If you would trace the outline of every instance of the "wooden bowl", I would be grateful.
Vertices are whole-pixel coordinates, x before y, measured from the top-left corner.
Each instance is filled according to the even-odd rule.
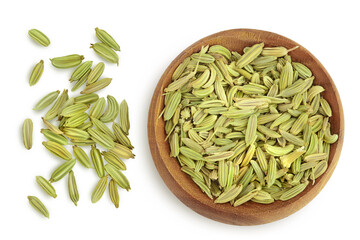
[[[299,44],[287,38],[277,34],[260,30],[244,29],[234,29],[217,33],[204,38],[196,42],[187,48],[174,59],[165,71],[157,85],[153,95],[148,117],[148,138],[153,159],[159,173],[170,190],[185,204],[196,212],[204,216],[223,223],[238,225],[255,225],[269,223],[287,217],[300,209],[310,202],[323,188],[332,174],[338,162],[343,143],[344,133],[344,120],[342,104],[336,87],[330,76],[322,65],[312,54]],[[320,177],[316,181],[314,185],[310,184],[303,192],[294,198],[287,201],[276,201],[270,205],[265,205],[252,202],[248,202],[238,207],[234,207],[229,204],[216,204],[204,194],[192,180],[186,174],[181,171],[179,163],[176,159],[169,156],[170,151],[168,142],[165,139],[164,123],[163,118],[158,117],[164,106],[164,98],[162,94],[164,89],[171,81],[171,76],[178,65],[187,57],[193,53],[199,51],[203,45],[209,45],[220,44],[232,51],[241,51],[244,47],[254,45],[252,44],[264,42],[266,46],[283,46],[287,48],[291,48],[295,46],[299,46],[299,48],[290,53],[293,60],[304,64],[310,68],[315,78],[314,84],[322,85],[326,91],[322,94],[332,107],[333,115],[330,120],[332,133],[337,133],[339,136],[338,141],[331,146],[328,170]]]

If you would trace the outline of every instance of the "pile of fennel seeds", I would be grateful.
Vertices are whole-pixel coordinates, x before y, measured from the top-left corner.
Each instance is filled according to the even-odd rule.
[[[77,207],[79,199],[79,193],[73,168],[78,162],[85,168],[93,169],[99,177],[98,182],[94,188],[91,198],[92,203],[99,201],[108,187],[110,199],[117,209],[119,205],[119,196],[118,187],[130,190],[130,184],[123,172],[127,169],[123,159],[135,158],[132,152],[133,147],[128,137],[130,127],[128,103],[124,100],[119,104],[115,97],[109,95],[105,98],[99,96],[96,92],[111,84],[112,78],[102,78],[106,63],[101,62],[94,66],[92,61],[83,61],[85,56],[77,54],[64,56],[50,59],[52,65],[57,68],[66,69],[77,67],[73,71],[69,80],[73,85],[70,91],[74,92],[82,87],[80,94],[70,97],[67,88],[61,92],[57,90],[47,94],[34,106],[33,110],[40,111],[49,108],[42,118],[45,128],[40,130],[47,140],[43,142],[44,147],[50,152],[63,161],[48,178],[37,176],[36,181],[40,188],[51,197],[56,198],[57,194],[53,184],[67,177],[69,197]],[[120,47],[112,37],[104,30],[96,28],[96,36],[101,42],[90,45],[98,55],[111,63],[118,63],[119,58],[115,51],[120,51]],[[23,136],[24,146],[31,150],[32,144],[33,124],[31,119],[25,119],[23,126]],[[42,59],[34,68],[29,79],[29,85],[34,86],[39,81],[44,70],[44,63]],[[51,40],[39,30],[33,29],[28,32],[32,39],[43,46],[48,47]],[[46,217],[49,217],[49,212],[40,199],[35,196],[28,196],[29,204]],[[116,122],[119,117],[120,121]]]
[[[323,86],[313,85],[314,77],[310,69],[301,63],[292,61],[290,54],[298,48],[287,49],[283,47],[265,47],[263,42],[243,49],[243,53],[233,52],[220,45],[206,46],[183,61],[173,73],[172,82],[164,89],[165,105],[162,113],[165,123],[165,130],[170,148],[170,156],[177,158],[183,172],[187,174],[204,193],[216,203],[230,203],[235,207],[249,201],[264,204],[269,204],[277,200],[285,201],[299,195],[310,182],[314,183],[327,169],[331,143],[337,142],[338,134],[331,134],[329,118],[333,115],[330,105],[321,95],[324,90]]]

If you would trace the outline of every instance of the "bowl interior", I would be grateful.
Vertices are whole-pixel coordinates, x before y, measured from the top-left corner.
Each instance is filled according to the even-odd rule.
[[[338,161],[343,141],[344,125],[344,120],[342,107],[339,95],[335,86],[330,76],[320,62],[308,51],[300,45],[293,41],[280,35],[265,31],[246,29],[235,29],[217,33],[204,38],[191,45],[176,57],[168,67],[162,76],[155,90],[149,111],[148,128],[148,132],[149,142],[154,162],[162,178],[173,193],[184,203],[198,213],[215,220],[226,223],[240,225],[253,225],[271,222],[285,217],[295,212],[303,207],[309,202],[321,191],[333,172]],[[266,46],[283,46],[287,48],[291,48],[295,46],[299,46],[299,48],[289,53],[293,61],[301,62],[311,69],[315,77],[314,85],[320,85],[324,87],[325,91],[322,95],[329,103],[332,108],[333,114],[330,121],[332,133],[340,134],[337,142],[331,145],[329,164],[327,171],[320,177],[316,181],[314,185],[310,184],[303,192],[294,198],[287,201],[276,201],[270,205],[265,205],[252,202],[248,202],[238,207],[233,207],[229,204],[214,204],[212,200],[208,198],[186,174],[181,171],[179,163],[176,159],[169,156],[170,151],[168,142],[165,139],[164,122],[162,118],[158,118],[164,106],[163,90],[171,81],[171,76],[178,65],[187,57],[201,49],[201,46],[219,44],[225,46],[231,51],[237,51],[241,53],[243,48],[260,42],[264,42]]]

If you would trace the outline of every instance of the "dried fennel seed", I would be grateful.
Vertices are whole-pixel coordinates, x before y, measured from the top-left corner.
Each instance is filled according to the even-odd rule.
[[[30,29],[28,32],[29,36],[36,42],[41,45],[46,47],[50,45],[50,41],[49,39],[44,33],[37,29]]]
[[[134,158],[135,156],[132,151],[133,147],[129,138],[129,130],[130,126],[128,105],[124,99],[121,103],[114,97],[107,94],[107,98],[101,97],[96,93],[110,84],[112,79],[107,77],[101,78],[105,68],[105,64],[101,62],[93,66],[93,61],[83,61],[84,55],[75,54],[49,59],[55,68],[69,68],[76,67],[71,74],[69,82],[75,82],[71,90],[76,91],[79,87],[84,87],[80,94],[73,97],[69,97],[67,88],[60,94],[59,90],[49,93],[40,100],[33,109],[39,111],[49,106],[49,110],[42,117],[45,127],[41,132],[48,141],[43,142],[44,147],[55,156],[64,160],[52,173],[50,179],[46,179],[40,176],[36,176],[36,183],[51,197],[56,198],[56,191],[53,184],[68,176],[68,190],[71,201],[77,206],[79,199],[79,194],[73,169],[78,161],[82,166],[97,173],[100,181],[90,199],[94,203],[99,200],[108,186],[111,200],[115,207],[119,208],[119,199],[118,186],[123,189],[130,190],[130,184],[123,172],[127,169],[123,159]],[[96,28],[96,36],[104,43],[97,43],[92,46],[97,53],[108,61],[118,63],[118,56],[112,49],[120,52],[120,47],[110,35],[104,30]],[[25,119],[23,126],[23,137],[24,145],[29,150],[32,146],[32,131],[33,125],[31,119]],[[49,213],[43,204],[35,197],[29,196],[29,202],[34,208],[48,218]],[[47,46],[49,42],[45,35],[35,29],[28,32],[30,36],[42,45]],[[40,77],[43,70],[43,60],[34,69],[29,81],[31,86],[36,84]],[[82,146],[92,147],[89,151]],[[107,185],[108,177],[111,184]],[[69,146],[73,149],[71,153]]]
[[[242,54],[231,51],[220,45],[202,47],[200,51],[186,58],[173,73],[172,82],[164,89],[165,107],[161,114],[165,121],[165,130],[170,147],[172,157],[176,157],[185,173],[189,175],[204,193],[216,203],[230,202],[235,207],[249,201],[265,204],[269,204],[277,200],[286,201],[301,193],[307,186],[310,178],[313,182],[326,171],[330,145],[337,141],[338,134],[331,134],[329,118],[332,114],[330,105],[321,95],[325,88],[313,84],[315,78],[308,67],[298,62],[292,62],[289,53],[298,47],[287,49],[283,47],[265,47],[263,42],[244,49]]]

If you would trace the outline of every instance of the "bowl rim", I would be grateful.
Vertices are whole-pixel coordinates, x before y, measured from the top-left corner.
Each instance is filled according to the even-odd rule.
[[[344,139],[344,119],[343,110],[340,97],[334,82],[319,60],[306,49],[294,41],[276,33],[254,29],[241,28],[222,31],[212,34],[201,39],[192,44],[180,53],[169,65],[164,72],[159,81],[154,92],[149,110],[148,119],[148,138],[153,160],[157,170],[167,186],[176,196],[181,201],[196,212],[211,219],[225,223],[239,225],[254,225],[267,223],[275,221],[291,215],[305,206],[318,194],[328,181],[334,170],[339,159]],[[325,173],[317,179],[314,185],[309,186],[299,195],[285,202],[277,201],[271,204],[265,205],[249,202],[237,207],[233,207],[229,203],[223,204],[216,204],[203,193],[191,180],[186,174],[181,171],[177,159],[169,157],[169,151],[168,142],[164,140],[164,123],[163,118],[157,118],[163,107],[163,95],[164,83],[171,81],[171,77],[173,72],[179,63],[193,52],[200,50],[201,45],[206,45],[211,40],[234,36],[239,37],[238,41],[242,41],[241,38],[251,38],[250,40],[255,43],[265,36],[273,38],[273,40],[280,39],[285,42],[284,47],[288,48],[296,46],[299,46],[298,51],[302,51],[312,62],[316,62],[316,65],[309,68],[318,68],[324,75],[330,84],[326,87],[332,89],[331,95],[336,98],[338,113],[338,127],[335,132],[339,135],[338,141],[332,145],[329,160],[329,166]],[[186,187],[190,184],[195,187],[190,188]],[[265,42],[266,47],[272,45]],[[174,167],[174,161],[178,166],[178,168]],[[335,121],[333,116],[331,121]]]

